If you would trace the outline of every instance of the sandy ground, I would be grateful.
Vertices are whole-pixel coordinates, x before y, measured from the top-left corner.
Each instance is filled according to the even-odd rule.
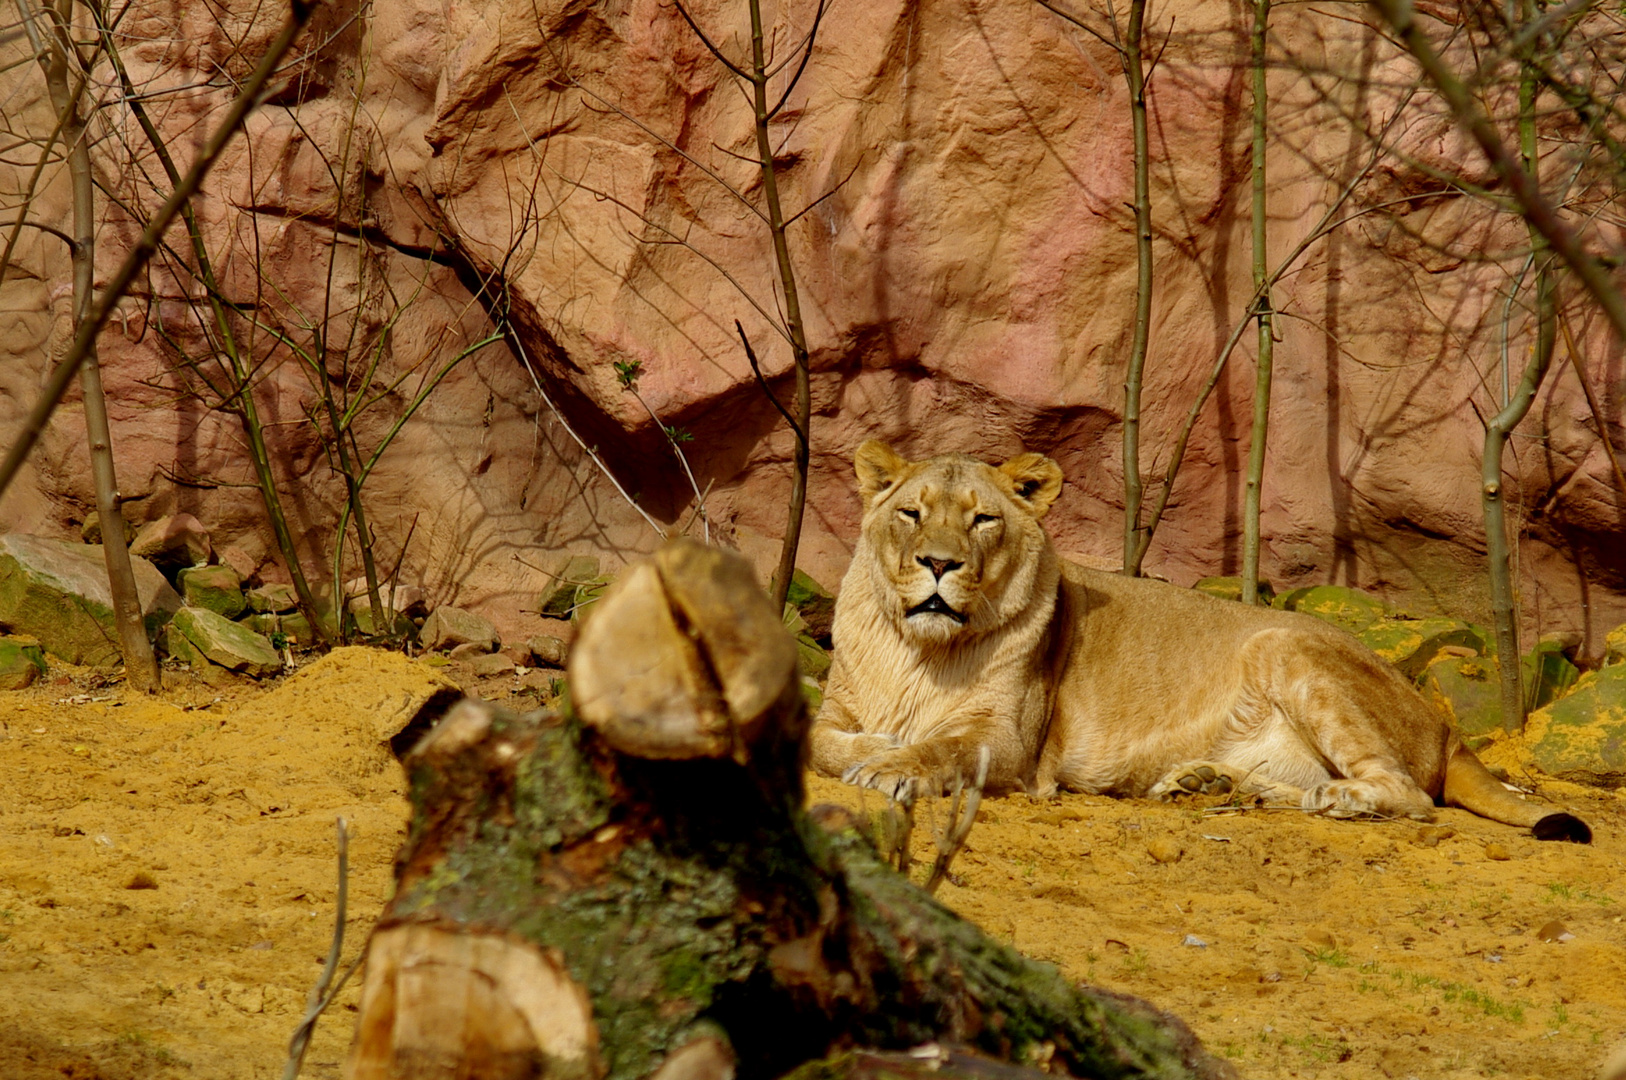
[[[1593,821],[1595,846],[1540,845],[1510,829],[1447,810],[1432,833],[1413,823],[1339,823],[1286,812],[1233,813],[1077,796],[1041,803],[1021,797],[989,800],[941,898],[996,935],[1078,977],[1143,996],[1187,1018],[1208,1045],[1252,1077],[1587,1079],[1626,1028],[1626,797],[1569,790],[1555,793]],[[443,673],[394,656],[344,651],[279,686],[210,688],[184,680],[155,700],[78,673],[0,697],[0,1079],[199,1078],[230,1080],[281,1076],[289,1037],[330,946],[336,894],[334,818],[343,815],[353,831],[345,964],[355,957],[387,894],[405,813],[400,770],[379,739]],[[338,1077],[356,1004],[352,985],[318,1029],[303,1076]],[[545,692],[547,674],[482,682],[479,691],[524,707]],[[814,780],[812,798],[858,805],[853,789]],[[915,850],[927,858],[931,810],[922,810]]]

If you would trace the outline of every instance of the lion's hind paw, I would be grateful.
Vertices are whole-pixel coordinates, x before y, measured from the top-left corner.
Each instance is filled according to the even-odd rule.
[[[1148,792],[1148,797],[1162,801],[1172,801],[1190,795],[1218,796],[1237,795],[1260,799],[1266,802],[1296,804],[1303,795],[1299,789],[1271,781],[1259,775],[1257,770],[1242,770],[1227,764],[1210,761],[1190,761],[1169,770]]]

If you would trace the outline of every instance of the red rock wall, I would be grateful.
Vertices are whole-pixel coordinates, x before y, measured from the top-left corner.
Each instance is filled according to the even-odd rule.
[[[782,394],[790,353],[757,310],[778,304],[767,230],[727,187],[759,206],[749,109],[668,2],[403,1],[368,9],[328,8],[311,40],[325,40],[222,163],[200,208],[234,298],[298,324],[319,321],[334,251],[332,334],[389,332],[377,372],[355,347],[346,386],[409,389],[489,328],[471,276],[430,255],[454,240],[481,269],[502,271],[523,349],[569,422],[661,523],[686,521],[693,496],[642,405],[619,385],[614,363],[639,362],[641,395],[662,420],[694,434],[686,448],[719,535],[770,566],[788,489],[791,437],[755,387],[732,324],[741,319]],[[792,244],[814,363],[813,476],[802,563],[826,582],[840,577],[858,522],[849,455],[864,437],[885,437],[910,454],[960,450],[995,458],[1034,448],[1059,459],[1069,482],[1049,522],[1062,548],[1114,561],[1121,545],[1121,408],[1135,276],[1128,99],[1114,51],[1026,0],[835,1],[774,136],[788,210],[823,199],[793,226]],[[1372,589],[1409,608],[1487,618],[1479,493],[1480,419],[1496,410],[1506,290],[1523,259],[1523,226],[1478,200],[1440,192],[1439,170],[1483,178],[1479,159],[1412,87],[1416,76],[1357,21],[1294,6],[1276,13],[1271,99],[1271,262],[1288,256],[1371,159],[1375,131],[1390,144],[1345,208],[1363,212],[1310,246],[1282,284],[1264,526],[1264,570],[1279,586],[1331,580]],[[553,551],[647,551],[655,535],[582,455],[512,349],[498,342],[457,367],[381,461],[366,490],[386,567],[406,548],[405,567],[438,598],[484,608],[516,633]],[[1168,39],[1150,91],[1157,282],[1143,412],[1144,461],[1160,470],[1180,421],[1249,299],[1246,17],[1235,8],[1183,1],[1153,6],[1154,36]],[[197,288],[159,272],[103,341],[123,485],[138,519],[185,508],[276,573],[245,461],[237,421],[178,394],[182,379],[157,327],[199,352]],[[1560,361],[1508,457],[1527,630],[1580,630],[1591,652],[1626,614],[1626,522],[1590,412],[1561,344]],[[1246,342],[1201,421],[1146,569],[1178,581],[1237,570],[1253,376]],[[182,143],[219,114],[227,92],[198,89],[248,27],[214,23],[202,8],[141,2],[126,22],[152,40],[127,46],[136,77],[177,91],[152,99],[166,131]],[[306,366],[261,333],[259,399],[310,561],[325,560],[342,491],[303,415],[317,403]],[[26,234],[5,290],[0,423],[12,429],[67,334],[67,255],[53,239]],[[0,518],[7,526],[65,530],[92,505],[78,407],[68,404]],[[1623,355],[1579,297],[1566,297],[1583,364],[1622,445]],[[690,9],[738,57],[748,18],[742,0],[701,0]],[[51,128],[35,70],[0,75],[36,131]],[[808,30],[812,4],[767,6],[779,57]],[[140,176],[112,137],[97,145],[103,166],[136,199]],[[1529,319],[1517,304],[1505,320],[1514,374],[1530,348]],[[102,234],[101,265],[111,268],[132,231],[115,208]],[[52,172],[37,211],[66,222],[66,179]],[[362,427],[375,442],[386,415]]]

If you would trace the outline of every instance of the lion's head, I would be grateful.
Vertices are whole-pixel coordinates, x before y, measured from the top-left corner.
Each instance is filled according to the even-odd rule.
[[[924,645],[949,643],[961,637],[988,632],[1010,621],[1031,602],[1050,544],[1039,522],[1061,491],[1061,470],[1054,461],[1036,453],[1024,453],[997,467],[960,454],[939,455],[911,463],[879,441],[868,441],[858,448],[854,464],[864,508],[862,536],[872,558],[871,585],[885,615],[906,637]]]

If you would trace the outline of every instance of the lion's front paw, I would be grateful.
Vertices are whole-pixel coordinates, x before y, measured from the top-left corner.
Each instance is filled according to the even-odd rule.
[[[901,802],[911,802],[920,796],[934,793],[942,786],[914,755],[905,750],[895,750],[879,754],[849,767],[841,776],[844,782],[875,790],[889,798]]]
[[[1390,818],[1409,817],[1417,820],[1431,821],[1435,818],[1432,801],[1420,789],[1404,784],[1382,784],[1367,780],[1337,779],[1318,784],[1304,792],[1301,804],[1304,809],[1337,818],[1357,818],[1361,817]]]

